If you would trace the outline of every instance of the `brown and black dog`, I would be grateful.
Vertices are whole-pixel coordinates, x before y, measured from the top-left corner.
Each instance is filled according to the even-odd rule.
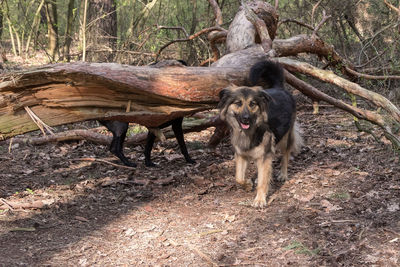
[[[251,180],[244,177],[249,160],[256,160],[258,170],[257,193],[253,203],[254,207],[266,207],[266,199],[272,174],[272,162],[274,158],[276,146],[283,155],[279,180],[283,181],[287,179],[287,170],[290,153],[299,151],[302,141],[296,122],[296,104],[292,95],[284,89],[284,78],[282,66],[271,61],[263,61],[254,65],[250,70],[249,79],[251,85],[261,82],[270,82],[270,87],[265,88],[258,86],[231,86],[221,91],[219,104],[220,112],[220,118],[231,127],[231,142],[235,151],[236,173],[236,181],[247,189],[251,189],[253,185]]]

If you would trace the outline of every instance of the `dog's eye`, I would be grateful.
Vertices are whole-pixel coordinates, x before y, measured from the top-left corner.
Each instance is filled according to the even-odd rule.
[[[250,107],[254,107],[258,104],[254,101],[251,101],[249,104]]]
[[[235,101],[234,104],[238,106],[241,106],[242,105],[242,101],[238,100],[239,101]]]

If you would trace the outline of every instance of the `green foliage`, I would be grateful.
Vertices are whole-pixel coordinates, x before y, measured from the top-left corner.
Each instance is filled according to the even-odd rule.
[[[348,192],[344,192],[338,191],[340,192],[336,192],[330,195],[330,198],[333,199],[346,200],[350,199],[350,194]]]
[[[25,191],[30,194],[33,195],[34,195],[34,191],[32,189],[28,188],[27,187]]]
[[[133,126],[128,128],[127,135],[127,136],[131,136],[136,134],[141,133],[147,132],[147,128],[143,126],[136,124]]]
[[[297,241],[293,241],[292,243],[285,247],[284,246],[284,250],[294,250],[295,252],[295,254],[302,254],[310,256],[316,255],[319,253],[320,249],[318,248],[312,250],[303,245],[301,242]]]

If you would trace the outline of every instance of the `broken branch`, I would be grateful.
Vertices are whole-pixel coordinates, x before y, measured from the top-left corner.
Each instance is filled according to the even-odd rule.
[[[398,122],[400,122],[400,112],[398,108],[391,102],[383,96],[374,92],[368,90],[355,83],[349,81],[335,74],[331,71],[319,69],[307,63],[301,62],[287,58],[279,58],[278,62],[279,61],[287,70],[297,72],[309,75],[320,80],[336,85],[342,88],[348,92],[362,97],[370,101],[376,105],[384,109]]]

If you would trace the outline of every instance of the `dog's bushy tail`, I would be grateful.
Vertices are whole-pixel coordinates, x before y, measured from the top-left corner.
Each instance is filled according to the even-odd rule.
[[[284,82],[284,75],[282,66],[278,63],[270,61],[260,61],[251,67],[249,75],[249,81],[251,86],[257,85],[260,82],[265,82],[270,83],[270,86],[274,88],[283,88]]]
[[[293,126],[293,130],[290,137],[288,137],[292,140],[288,141],[292,143],[291,152],[294,156],[295,155],[299,154],[303,145],[302,130],[298,122],[296,121],[295,121]]]

